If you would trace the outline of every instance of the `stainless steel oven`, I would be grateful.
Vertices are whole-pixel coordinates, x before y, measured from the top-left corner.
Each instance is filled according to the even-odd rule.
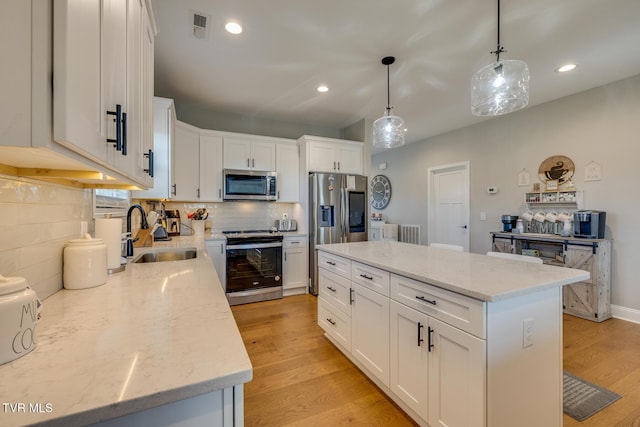
[[[255,232],[224,232],[227,236],[226,255],[226,290],[228,302],[232,305],[282,298],[283,294],[282,283],[282,235],[261,231]]]

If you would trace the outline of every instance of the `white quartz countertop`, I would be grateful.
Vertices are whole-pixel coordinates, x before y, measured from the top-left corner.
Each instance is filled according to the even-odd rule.
[[[541,290],[545,288],[557,287],[589,279],[590,273],[586,271],[491,257],[485,255],[454,251],[392,241],[369,241],[321,245],[317,246],[317,250],[338,255],[442,288],[484,301],[498,301]]]
[[[174,237],[172,241],[156,243],[155,247],[197,247],[197,258],[190,260],[135,264],[128,264],[125,271],[111,275],[105,285],[89,289],[60,291],[45,300],[41,319],[37,327],[38,345],[34,351],[0,367],[0,425],[4,427],[38,423],[54,426],[73,426],[90,424],[247,382],[252,379],[252,366],[211,260],[204,249],[204,236]],[[21,412],[16,404],[25,404],[25,410]]]

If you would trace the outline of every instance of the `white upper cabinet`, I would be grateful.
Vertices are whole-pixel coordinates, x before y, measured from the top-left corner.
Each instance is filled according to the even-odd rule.
[[[175,173],[175,180],[173,187],[174,199],[181,201],[195,201],[199,200],[199,159],[200,153],[199,134],[199,130],[188,125],[178,121],[176,123],[175,136],[176,142],[173,149],[173,154]]]
[[[223,142],[222,137],[201,133],[200,138],[200,159],[199,174],[200,190],[198,194],[200,201],[213,202],[222,202],[222,188],[223,186],[222,165]]]
[[[310,136],[305,135],[298,140],[300,144],[304,147],[306,167],[308,172],[330,172],[350,174],[363,174],[363,144],[360,142]]]
[[[275,143],[241,138],[229,137],[224,137],[224,159],[223,164],[225,169],[257,170],[262,171],[274,171],[276,166],[276,147]]]
[[[173,198],[172,186],[175,181],[175,177],[174,168],[172,162],[172,153],[175,142],[175,112],[173,100],[159,97],[153,99],[154,112],[153,123],[153,136],[154,148],[152,157],[148,159],[148,167],[152,167],[153,182],[153,186],[147,190],[133,192],[133,197],[140,199],[169,199]]]
[[[277,202],[286,202],[295,203],[299,202],[299,152],[297,144],[276,144],[276,161],[277,183]]]
[[[147,156],[151,147],[152,93],[153,75],[151,70],[153,58],[152,48],[154,32],[150,25],[149,13],[142,0],[57,0],[53,2],[54,12],[54,112],[53,132],[55,141],[85,157],[104,165],[130,178],[134,182],[146,186],[151,184]]]

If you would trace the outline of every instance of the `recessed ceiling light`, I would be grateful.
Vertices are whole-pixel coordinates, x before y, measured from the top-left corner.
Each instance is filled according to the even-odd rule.
[[[573,70],[578,66],[575,64],[565,64],[554,71],[561,73],[568,72]]]
[[[329,90],[329,88],[325,85],[321,85],[317,87],[317,91],[322,93],[330,91]]]
[[[243,29],[241,25],[235,22],[229,22],[225,24],[225,28],[229,33],[234,34],[239,34],[243,32]]]

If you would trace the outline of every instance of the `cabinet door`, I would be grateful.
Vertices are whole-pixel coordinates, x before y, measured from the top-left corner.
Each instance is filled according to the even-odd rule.
[[[352,326],[352,354],[358,361],[364,365],[369,372],[380,380],[385,386],[389,387],[389,298],[358,284],[352,284],[354,296],[351,315]]]
[[[304,292],[307,288],[306,271],[305,267],[306,263],[306,252],[303,246],[299,247],[285,248],[284,251],[283,274],[283,290],[299,288]]]
[[[564,266],[568,268],[573,268],[588,271],[591,275],[589,279],[585,281],[571,284],[563,287],[563,306],[566,313],[592,320],[598,321],[601,316],[609,314],[603,312],[608,311],[599,306],[599,301],[606,297],[608,300],[608,295],[600,295],[599,288],[597,284],[598,273],[597,268],[597,255],[594,255],[592,247],[582,247],[569,245],[565,251],[564,255],[565,261]]]
[[[336,151],[336,159],[339,173],[359,174],[363,174],[363,147],[361,146],[349,144],[337,144]]]
[[[251,145],[251,169],[262,171],[274,171],[276,168],[276,147],[274,143],[265,141],[266,142],[253,141]]]
[[[276,162],[277,182],[277,202],[283,202],[295,203],[299,202],[299,161],[298,146],[294,144],[277,144],[276,149]]]
[[[308,145],[308,170],[311,172],[337,172],[337,164],[334,144],[323,142],[310,142]]]
[[[217,273],[217,275],[223,289],[226,291],[226,242],[222,240],[212,240],[210,241],[206,241],[206,245],[207,251],[212,260]]]
[[[509,239],[501,239],[496,237],[493,241],[492,250],[496,252],[507,253],[513,253],[511,240]]]
[[[175,200],[190,201],[197,201],[199,190],[199,134],[194,131],[180,126],[176,126],[175,133],[176,141],[174,149],[174,157],[175,179],[174,188]]]
[[[2,76],[0,80],[0,90],[3,100],[0,104],[0,145],[23,145],[30,146],[31,140],[31,84],[32,24],[32,6],[31,1],[22,1],[6,1],[2,3],[2,13],[0,17],[0,49],[3,59]]]
[[[430,426],[455,427],[484,427],[486,418],[485,407],[486,398],[485,393],[486,376],[485,351],[485,342],[458,329],[430,317],[425,341],[433,346],[429,355],[429,366],[428,421]]]
[[[318,320],[318,325],[332,338],[345,349],[345,351],[350,352],[352,343],[351,336],[351,317],[339,310],[319,296],[318,301]]]
[[[351,281],[348,279],[323,268],[319,268],[318,271],[318,295],[329,302],[338,309],[350,317],[351,314],[351,306],[352,294]]]
[[[390,302],[390,380],[389,388],[406,404],[424,420],[428,420],[428,360],[429,352],[427,336],[428,330],[428,316],[395,301]]]
[[[106,164],[108,150],[113,148],[106,143],[106,126],[108,117],[103,102],[101,77],[104,77],[101,68],[101,53],[102,1],[88,1],[58,0],[53,2],[54,12],[54,90],[55,94],[53,98],[54,106],[53,116],[54,132],[54,140],[67,148]]]
[[[226,169],[237,169],[246,170],[251,168],[251,142],[248,140],[229,138],[225,137],[223,147],[223,167]]]
[[[222,159],[223,143],[221,137],[205,135],[200,135],[200,192],[199,196],[201,201],[214,202],[222,202]]]

